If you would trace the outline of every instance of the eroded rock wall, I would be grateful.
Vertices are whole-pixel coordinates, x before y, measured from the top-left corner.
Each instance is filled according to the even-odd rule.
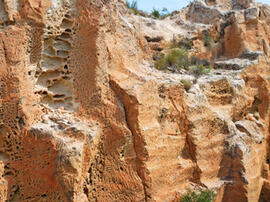
[[[59,1],[48,2],[24,1],[17,1],[12,4],[7,1],[1,2],[1,130],[1,166],[2,178],[1,201],[85,201],[100,200],[141,201],[145,200],[145,192],[143,183],[136,164],[137,156],[134,147],[134,139],[128,127],[124,108],[109,83],[109,61],[111,56],[105,42],[106,32],[116,39],[117,28],[128,27],[133,32],[125,38],[130,38],[135,52],[131,53],[135,58],[128,63],[137,63],[142,51],[138,48],[139,38],[135,32],[135,28],[131,29],[129,24],[123,20],[119,24],[120,12],[127,12],[123,2],[111,1],[102,2],[98,1]],[[128,50],[126,46],[120,49],[125,55]]]
[[[33,1],[29,0],[0,0],[0,201],[176,201],[189,189],[212,189],[218,193],[217,201],[256,201],[260,199],[269,200],[269,130],[270,121],[269,110],[269,88],[270,88],[268,7],[251,1],[196,1],[181,13],[163,21],[145,19],[131,16],[123,0],[76,0]],[[215,69],[207,75],[197,77],[187,74],[176,74],[154,70],[151,59],[151,39],[159,37],[155,45],[175,38],[175,32],[179,38],[193,39],[195,54],[212,59]],[[203,46],[203,31],[215,36],[214,50]],[[192,80],[193,86],[188,92],[180,81],[184,79]],[[162,24],[171,30],[151,31]],[[205,16],[205,12],[212,14]]]

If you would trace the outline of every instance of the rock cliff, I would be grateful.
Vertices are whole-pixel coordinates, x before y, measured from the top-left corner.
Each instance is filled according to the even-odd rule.
[[[233,202],[245,202],[270,201],[270,114],[269,110],[270,98],[270,25],[270,7],[250,0],[196,0],[186,7],[163,20],[158,20],[132,15],[123,0],[1,0],[0,5],[0,186],[0,202],[11,201],[40,201],[53,202],[72,201],[76,202],[97,201],[180,201],[181,196],[189,190],[211,189],[217,193],[216,201]],[[197,76],[184,71],[160,71],[154,68],[152,55],[165,50],[170,41],[180,42],[184,40],[193,45],[190,54],[209,61],[214,69],[206,75]],[[192,86],[188,91],[182,83],[183,79],[192,81]],[[211,45],[205,45],[205,35],[211,36]]]

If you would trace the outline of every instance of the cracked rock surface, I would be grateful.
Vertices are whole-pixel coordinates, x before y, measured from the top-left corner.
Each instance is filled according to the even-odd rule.
[[[270,61],[270,6],[250,0],[197,0],[163,20],[131,15],[123,0],[0,0],[0,202],[18,202],[41,201],[45,202],[132,201],[178,201],[189,190],[211,189],[217,194],[216,202],[245,202],[270,201]],[[154,69],[152,54],[165,49],[170,40],[186,41],[193,45],[189,52],[196,57],[209,60],[213,68],[210,73],[199,76],[191,74],[184,70],[174,71],[169,68],[167,72]],[[213,39],[211,45],[205,46],[204,37],[207,32]],[[192,84],[189,90],[184,88],[182,80],[189,80]]]

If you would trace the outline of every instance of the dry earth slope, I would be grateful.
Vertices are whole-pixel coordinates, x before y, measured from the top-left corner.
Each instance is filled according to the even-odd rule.
[[[187,7],[162,20],[157,20],[131,15],[123,0],[0,0],[0,182],[0,201],[22,202],[37,201],[51,202],[124,201],[179,201],[181,196],[188,190],[211,189],[217,193],[216,201],[233,202],[256,202],[260,200],[270,201],[270,114],[269,110],[270,94],[270,7],[250,0],[196,0]],[[153,67],[152,54],[163,49],[172,40],[180,41],[184,39],[190,41],[193,45],[192,54],[210,60],[214,67],[211,72],[198,78],[185,72],[158,71]],[[203,40],[205,32],[215,38],[211,48],[205,46]],[[181,79],[188,79],[194,82],[190,90],[185,92]]]

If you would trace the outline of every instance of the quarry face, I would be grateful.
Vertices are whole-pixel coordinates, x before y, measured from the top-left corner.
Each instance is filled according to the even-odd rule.
[[[195,0],[186,7],[163,19],[155,19],[148,16],[133,15],[123,0],[0,0],[0,202],[58,202],[165,201],[181,201],[181,197],[190,190],[212,190],[216,195],[215,202],[245,202],[270,201],[270,110],[270,6],[250,0]],[[171,65],[162,70],[155,68],[156,55],[169,54],[172,42],[187,47],[188,55],[211,65],[208,72],[200,74],[194,70],[186,68],[176,68]]]

